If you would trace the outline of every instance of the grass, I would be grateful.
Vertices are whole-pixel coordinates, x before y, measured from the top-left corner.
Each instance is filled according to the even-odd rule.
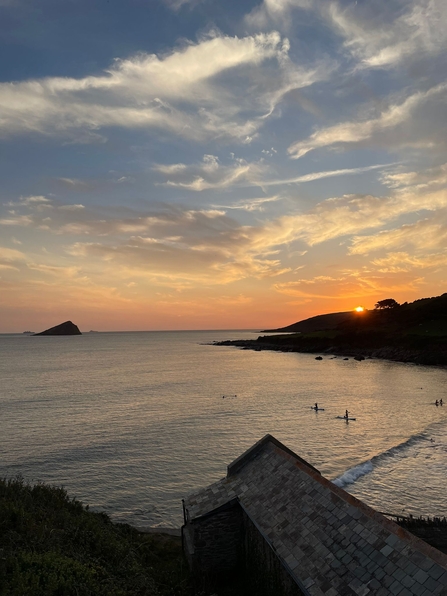
[[[125,524],[113,524],[106,514],[91,512],[79,501],[70,498],[64,489],[43,484],[30,485],[19,478],[0,481],[0,596],[185,596],[191,594],[187,569],[182,553],[180,539],[160,535],[144,534]]]

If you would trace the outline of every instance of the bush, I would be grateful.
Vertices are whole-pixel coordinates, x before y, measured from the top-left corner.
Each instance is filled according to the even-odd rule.
[[[183,596],[190,593],[188,577],[179,539],[141,533],[126,524],[113,524],[106,514],[90,512],[81,502],[69,497],[63,488],[49,486],[40,483],[32,487],[20,478],[7,480],[0,480],[0,595],[6,596]]]

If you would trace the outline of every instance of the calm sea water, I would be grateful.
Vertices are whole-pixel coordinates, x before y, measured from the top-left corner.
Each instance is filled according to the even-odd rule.
[[[21,335],[0,335],[0,477],[22,475],[25,479],[63,485],[69,493],[94,508],[105,511],[116,521],[124,521],[137,526],[180,526],[182,522],[181,500],[186,494],[225,476],[227,464],[267,433],[272,434],[342,487],[382,512],[447,516],[445,494],[447,463],[447,406],[435,407],[435,399],[447,401],[447,370],[374,360],[357,361],[327,357],[317,362],[315,355],[244,350],[210,345],[214,340],[256,338],[257,332],[202,331],[188,332],[92,333],[74,337],[32,337]],[[337,418],[348,408],[357,421],[348,423]],[[310,410],[315,401],[325,410],[320,412]]]

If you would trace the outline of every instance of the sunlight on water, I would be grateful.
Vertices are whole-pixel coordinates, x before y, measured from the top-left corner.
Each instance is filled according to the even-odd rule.
[[[0,474],[9,476],[21,473],[26,478],[64,485],[71,495],[108,512],[113,519],[139,525],[181,525],[181,497],[224,476],[228,464],[268,431],[350,492],[380,510],[397,513],[403,510],[416,514],[447,515],[447,506],[443,501],[446,469],[447,431],[447,406],[435,408],[434,401],[444,396],[447,370],[371,360],[360,362],[329,357],[317,362],[314,355],[243,350],[209,345],[214,340],[257,337],[251,332],[172,332],[87,334],[77,337],[52,337],[0,336],[1,413],[2,419]],[[356,422],[337,419],[348,408]],[[317,413],[310,408],[316,402],[325,410]]]

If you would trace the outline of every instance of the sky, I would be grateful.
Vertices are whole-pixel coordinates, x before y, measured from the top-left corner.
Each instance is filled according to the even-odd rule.
[[[392,297],[400,303],[447,292],[447,1],[438,0],[124,0],[0,0],[0,332],[39,331],[70,319],[83,330],[141,330],[275,328],[322,313],[344,311]]]

